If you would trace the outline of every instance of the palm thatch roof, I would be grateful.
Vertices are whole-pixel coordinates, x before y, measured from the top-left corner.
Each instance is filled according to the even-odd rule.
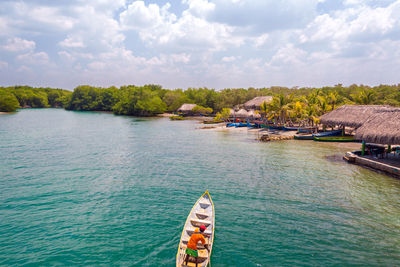
[[[321,116],[320,118],[320,122],[325,125],[340,126],[345,126],[357,128],[359,127],[373,115],[380,111],[388,110],[393,108],[389,106],[383,105],[344,105],[328,113]]]
[[[192,109],[197,105],[195,104],[184,104],[176,111],[183,112],[188,112],[192,111]]]
[[[400,144],[400,108],[393,108],[390,110],[378,112],[365,122],[361,127],[356,130],[355,139],[373,143],[386,144],[391,145],[396,144]]]
[[[266,102],[268,103],[272,101],[273,97],[271,96],[258,96],[248,101],[244,104],[244,108],[248,109],[260,109],[260,105],[264,102]]]
[[[244,109],[240,109],[239,111],[235,112],[235,116],[239,118],[245,118],[249,116],[247,111]]]

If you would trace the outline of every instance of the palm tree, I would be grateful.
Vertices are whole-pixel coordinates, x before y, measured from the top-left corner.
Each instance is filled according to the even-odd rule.
[[[373,90],[369,89],[363,89],[359,94],[355,94],[351,95],[353,99],[357,104],[366,105],[372,104],[372,103],[374,99],[375,93]]]
[[[330,92],[327,98],[327,103],[331,105],[331,109],[334,110],[338,100],[338,92],[336,91],[332,92]]]
[[[268,114],[269,108],[268,104],[265,100],[260,106],[260,111],[262,119]]]

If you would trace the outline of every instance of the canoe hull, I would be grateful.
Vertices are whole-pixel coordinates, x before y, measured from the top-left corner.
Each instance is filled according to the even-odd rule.
[[[323,142],[357,142],[359,141],[355,140],[353,136],[347,136],[341,137],[343,136],[336,136],[338,137],[332,136],[334,137],[314,137],[314,141]]]
[[[323,132],[313,135],[316,137],[325,137],[336,136],[340,136],[342,134],[342,130],[336,130],[332,131]]]
[[[294,135],[294,139],[299,140],[313,140],[314,138],[314,136],[312,135]]]
[[[176,261],[176,266],[179,267],[185,266],[184,262],[186,254],[185,252],[187,244],[189,240],[195,229],[204,224],[207,228],[205,232],[206,237],[206,241],[210,250],[209,254],[207,251],[202,245],[198,245],[198,251],[199,255],[198,260],[198,267],[205,267],[209,265],[213,244],[214,239],[215,221],[215,214],[214,205],[210,195],[207,190],[196,202],[188,216],[183,229],[179,244]],[[188,266],[195,266],[195,264],[189,261]]]

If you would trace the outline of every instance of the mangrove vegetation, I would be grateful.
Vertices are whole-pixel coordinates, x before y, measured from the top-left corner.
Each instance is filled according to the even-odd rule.
[[[381,85],[373,87],[362,85],[352,85],[347,87],[340,84],[331,87],[313,88],[295,88],[280,87],[237,89],[227,89],[219,90],[204,88],[193,88],[172,90],[163,88],[159,85],[149,85],[140,86],[128,85],[127,86],[102,88],[86,85],[76,87],[73,92],[67,90],[47,88],[34,88],[26,86],[0,87],[0,111],[10,112],[20,108],[26,108],[63,107],[68,110],[85,111],[109,111],[119,115],[152,116],[160,113],[176,111],[182,104],[187,103],[197,104],[198,113],[208,114],[212,113],[218,114],[218,118],[224,118],[228,115],[226,108],[234,108],[257,96],[274,96],[271,103],[262,103],[260,113],[264,118],[272,118],[279,122],[304,120],[315,121],[319,116],[344,104],[385,104],[395,106],[400,106],[400,85]]]

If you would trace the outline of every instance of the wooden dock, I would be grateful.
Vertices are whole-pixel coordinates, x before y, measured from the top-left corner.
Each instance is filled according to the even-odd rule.
[[[391,157],[383,158],[378,158],[371,156],[362,156],[358,155],[354,152],[347,152],[343,158],[345,160],[350,163],[353,163],[359,165],[364,166],[384,172],[400,178],[400,159],[398,158]]]

